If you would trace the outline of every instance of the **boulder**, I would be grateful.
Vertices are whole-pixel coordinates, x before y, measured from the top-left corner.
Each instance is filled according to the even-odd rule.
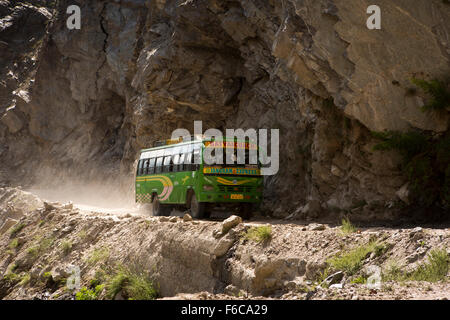
[[[416,241],[423,238],[424,234],[423,233],[423,229],[420,227],[416,227],[409,232],[409,236],[411,241]]]
[[[228,232],[229,230],[238,225],[241,223],[242,223],[242,218],[238,216],[234,215],[231,216],[222,222],[222,226],[221,230],[222,234],[224,234]]]
[[[314,281],[315,280],[316,280],[319,275],[325,270],[326,266],[327,266],[325,262],[309,261],[308,261],[306,265],[306,270],[305,275],[306,279]]]
[[[214,248],[213,253],[216,257],[220,257],[226,254],[231,247],[232,247],[235,242],[235,241],[234,237],[230,236],[230,234],[227,234],[227,236],[220,239]]]
[[[66,266],[56,266],[50,271],[52,276],[53,281],[58,282],[65,279],[71,275],[72,274],[68,271],[68,267]]]
[[[409,204],[409,184],[407,183],[408,184],[404,184],[396,193],[397,197],[402,201],[407,204]]]
[[[231,284],[224,288],[224,293],[231,296],[238,296],[240,292],[240,289],[235,286]]]
[[[46,202],[44,202],[44,207],[45,211],[52,211],[56,209],[57,209],[56,205],[52,203]]]

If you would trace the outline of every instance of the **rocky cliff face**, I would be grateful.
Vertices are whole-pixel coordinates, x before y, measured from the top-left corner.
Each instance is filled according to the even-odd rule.
[[[6,183],[53,182],[75,177],[83,181],[111,179],[111,183],[120,181],[124,190],[130,194],[137,151],[170,134],[175,128],[186,128],[193,131],[193,120],[203,120],[203,128],[280,128],[280,173],[266,179],[266,206],[275,216],[304,215],[314,218],[318,213],[347,210],[366,218],[399,200],[396,192],[406,183],[398,169],[400,158],[396,153],[373,151],[374,141],[369,131],[420,129],[438,133],[448,130],[449,116],[420,112],[425,97],[410,93],[410,78],[415,77],[441,79],[449,74],[450,6],[439,0],[377,1],[382,10],[382,30],[368,30],[366,9],[371,3],[365,0],[298,0],[266,1],[166,0],[77,1],[81,8],[82,30],[68,30],[66,9],[73,1],[62,0],[55,3],[41,0],[38,7],[19,1],[0,1],[1,90],[0,155],[2,162],[0,181]]]

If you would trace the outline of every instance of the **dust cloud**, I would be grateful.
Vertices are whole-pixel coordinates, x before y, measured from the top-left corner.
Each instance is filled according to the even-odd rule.
[[[91,211],[114,214],[138,213],[142,211],[141,207],[134,202],[134,182],[132,178],[122,179],[92,179],[88,182],[75,178],[70,178],[66,176],[62,179],[57,179],[47,175],[45,179],[38,179],[39,182],[34,184],[25,190],[36,195],[45,201],[65,203],[72,202],[74,206],[84,211]]]

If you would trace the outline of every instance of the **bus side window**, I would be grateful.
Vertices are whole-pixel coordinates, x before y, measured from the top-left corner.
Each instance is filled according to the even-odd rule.
[[[146,159],[143,161],[142,174],[144,175],[148,174],[148,161],[150,160]]]
[[[173,157],[169,156],[166,156],[164,159],[164,166],[163,171],[166,172],[170,172],[171,164],[171,158]]]
[[[155,172],[155,164],[156,160],[157,159],[153,158],[149,160],[149,165],[148,174],[154,174]]]
[[[173,159],[173,163],[172,170],[174,172],[178,172],[179,170],[178,171],[179,167],[178,164],[180,159],[180,155],[179,154],[175,154],[177,155],[174,155]]]
[[[139,160],[139,162],[137,168],[137,176],[143,175],[142,174],[142,170],[143,160]]]
[[[140,172],[141,175],[145,175],[146,174],[145,169],[146,171],[146,160],[144,159],[143,158]]]
[[[192,169],[192,152],[185,155],[184,167],[183,165],[184,171],[191,171]]]
[[[156,164],[156,168],[155,172],[157,173],[161,173],[162,172],[163,158],[164,157],[161,157],[157,158]]]
[[[176,167],[177,172],[182,172],[183,170],[184,154],[180,154],[180,158],[178,159],[178,163]]]

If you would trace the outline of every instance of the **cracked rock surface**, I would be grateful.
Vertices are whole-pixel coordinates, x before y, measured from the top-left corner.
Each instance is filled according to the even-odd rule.
[[[398,169],[400,158],[396,153],[374,151],[370,131],[421,129],[436,133],[448,130],[449,117],[420,112],[424,99],[420,94],[408,95],[411,77],[442,78],[449,74],[450,6],[439,0],[378,1],[383,13],[381,30],[368,30],[365,25],[369,0],[346,0],[220,1],[216,0],[102,1],[80,0],[82,23],[81,30],[67,30],[66,25],[68,0],[60,0],[56,8],[53,1],[29,2],[1,0],[0,5],[0,156],[0,183],[7,185],[21,183],[55,185],[78,179],[80,183],[98,181],[111,185],[132,197],[133,174],[138,150],[169,136],[174,129],[185,128],[193,132],[193,120],[203,120],[203,128],[280,128],[280,172],[266,179],[264,208],[276,217],[299,216],[313,219],[333,210],[344,210],[365,219],[394,219],[384,210],[400,200],[397,193],[406,182]]]

